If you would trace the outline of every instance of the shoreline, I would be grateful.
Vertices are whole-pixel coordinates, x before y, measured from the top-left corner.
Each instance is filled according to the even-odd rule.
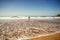
[[[26,39],[30,40],[31,39],[37,38],[44,37],[57,34],[60,34],[60,31],[52,33],[49,34],[46,34],[40,35],[36,37],[24,38],[19,38],[16,40],[23,39],[25,40]]]
[[[26,39],[29,40],[60,40],[60,33],[55,33],[55,34],[43,36],[34,38]]]

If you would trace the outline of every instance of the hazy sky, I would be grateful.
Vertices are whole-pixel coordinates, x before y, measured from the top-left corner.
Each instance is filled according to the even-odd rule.
[[[60,14],[60,0],[0,0],[0,16],[50,16],[58,14]]]

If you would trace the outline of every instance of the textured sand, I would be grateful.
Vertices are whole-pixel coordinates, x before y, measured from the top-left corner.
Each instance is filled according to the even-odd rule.
[[[39,37],[28,39],[26,40],[60,40],[60,33],[56,33],[56,34],[45,36]]]
[[[12,19],[0,19],[0,40],[17,40],[18,38],[32,38],[32,37],[36,37],[40,35],[49,34],[60,31],[60,19],[47,19],[47,20],[37,20],[35,19],[34,21],[32,18],[30,21],[29,20],[23,19],[22,20],[21,19],[18,19],[18,20],[17,19],[14,19],[12,20]],[[41,37],[41,38],[40,37],[39,38],[34,38],[30,40],[35,40],[36,39],[36,40],[40,40],[41,39],[41,40],[45,40],[45,38],[46,38],[46,40],[48,40],[53,37],[53,40],[55,40],[55,37],[58,38],[56,40],[59,39],[60,33],[57,35],[56,36],[52,36],[52,37],[48,36],[48,37]],[[47,39],[47,38],[49,38]],[[24,40],[26,40],[24,39]],[[44,38],[44,39],[43,39]],[[23,40],[23,39],[22,39]]]

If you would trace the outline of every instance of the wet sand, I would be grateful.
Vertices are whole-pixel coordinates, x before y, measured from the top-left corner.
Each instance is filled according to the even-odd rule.
[[[55,40],[56,37],[56,40],[59,40],[59,37],[60,37],[60,33],[54,35],[48,36],[47,37],[38,37],[38,38],[32,38],[32,37],[36,37],[40,35],[49,34],[60,31],[60,19],[46,19],[46,20],[36,20],[36,19],[31,19],[30,21],[25,19],[19,19],[17,20],[17,19],[13,19],[13,20],[12,19],[0,19],[0,40],[17,40],[18,38],[28,38],[29,40],[40,40],[41,39],[41,40],[49,40],[49,39],[52,39]],[[32,39],[29,39],[29,38],[32,38]],[[23,39],[22,39],[23,40]],[[25,39],[24,39],[25,40]]]
[[[45,36],[39,37],[28,39],[26,40],[60,40],[60,33],[56,33],[56,34]]]

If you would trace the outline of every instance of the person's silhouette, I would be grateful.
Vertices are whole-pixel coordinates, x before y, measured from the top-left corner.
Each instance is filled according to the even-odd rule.
[[[28,16],[28,21],[30,21],[30,16]]]

